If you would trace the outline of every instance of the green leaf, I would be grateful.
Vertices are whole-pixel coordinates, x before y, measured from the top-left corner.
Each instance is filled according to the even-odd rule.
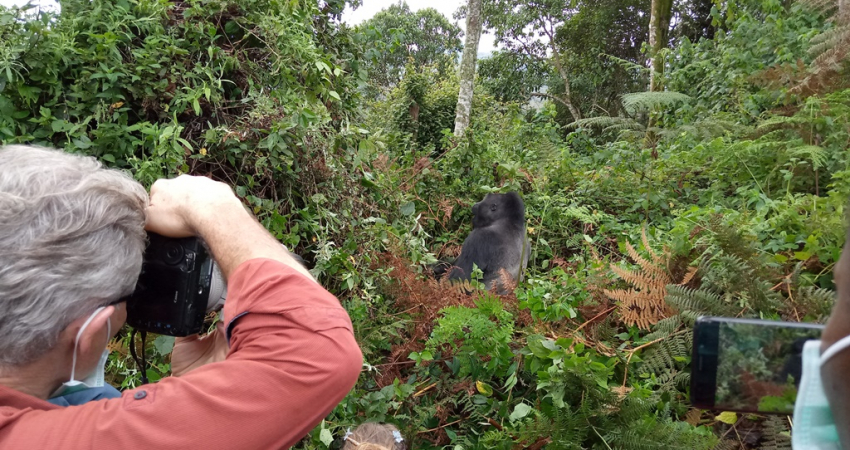
[[[726,411],[716,416],[716,419],[721,422],[728,424],[733,425],[737,422],[737,414],[734,412]]]
[[[60,132],[64,131],[65,127],[65,122],[66,121],[57,119],[58,120],[53,120],[51,123],[51,129],[55,132]]]
[[[160,355],[166,355],[172,352],[175,340],[174,336],[169,336],[161,335],[156,338],[153,342],[153,346]]]
[[[456,439],[457,441],[457,433],[447,428],[445,428],[443,429],[451,441],[454,442]]]
[[[811,252],[805,251],[801,251],[799,252],[794,252],[794,258],[801,261],[805,261],[811,258],[812,254]]]
[[[328,73],[332,73],[330,68],[327,64],[322,61],[316,61],[315,64],[317,68],[321,71],[324,71]]]
[[[503,388],[507,390],[513,389],[513,388],[517,383],[518,380],[515,372],[509,376],[504,385]]]
[[[73,143],[77,148],[82,149],[87,149],[91,147],[91,143],[90,139],[86,136],[81,136],[80,138],[76,138],[72,140]],[[111,162],[114,162],[114,158],[113,161]]]
[[[407,216],[411,216],[415,211],[415,202],[411,201],[401,206],[400,211],[402,215]]]
[[[364,177],[361,177],[359,181],[362,186],[367,187],[373,189],[377,189],[378,185]]]
[[[325,446],[329,448],[333,441],[333,436],[329,429],[325,428],[323,428],[320,432],[320,440]]]
[[[329,95],[339,101],[341,101],[341,97],[340,96],[337,92],[332,90],[333,91],[329,91]]]
[[[230,20],[225,23],[225,28],[224,26],[225,33],[229,34],[230,35],[234,34],[238,31],[240,27],[239,26],[235,21],[231,20]]]
[[[514,422],[523,418],[527,416],[531,411],[532,407],[524,403],[520,403],[515,407],[513,412],[510,415],[510,421]]]
[[[480,381],[476,381],[476,388],[480,394],[481,394],[487,397],[491,397],[492,396],[494,391],[493,390],[492,386],[484,382]]]
[[[146,372],[147,377],[150,382],[155,382],[161,379],[161,374],[159,373],[155,370],[151,368],[148,368]]]

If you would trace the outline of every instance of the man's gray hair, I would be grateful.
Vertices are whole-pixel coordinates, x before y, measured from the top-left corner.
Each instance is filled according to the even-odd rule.
[[[36,360],[56,345],[60,332],[76,319],[90,314],[97,308],[131,293],[139,276],[146,239],[144,228],[147,193],[141,185],[120,171],[103,168],[95,159],[43,148],[24,146],[0,146],[0,366],[21,366]]]

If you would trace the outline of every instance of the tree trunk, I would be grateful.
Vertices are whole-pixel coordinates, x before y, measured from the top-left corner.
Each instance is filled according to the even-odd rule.
[[[672,0],[651,0],[651,11],[649,33],[650,61],[650,85],[649,90],[655,92],[663,89],[660,82],[660,78],[663,73],[664,68],[663,60],[659,54],[666,46],[672,13]]]
[[[557,46],[554,41],[554,34],[550,34],[550,47],[552,50],[552,59],[564,84],[564,94],[561,103],[567,107],[576,122],[577,121],[583,118],[580,111],[572,102],[569,76],[561,61],[560,53],[558,51]]]
[[[468,0],[468,13],[466,23],[466,35],[460,70],[460,86],[456,111],[454,134],[456,138],[461,138],[469,124],[473,94],[473,88],[478,48],[482,27],[481,13],[482,7],[482,0]]]

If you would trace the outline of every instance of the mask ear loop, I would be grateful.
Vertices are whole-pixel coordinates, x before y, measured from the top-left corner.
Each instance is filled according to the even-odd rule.
[[[110,341],[112,336],[111,331],[111,322],[110,318],[107,318],[107,323],[106,321],[107,327],[107,333],[106,338],[105,347],[108,347]]]
[[[850,347],[850,335],[844,337],[832,345],[821,355],[820,362],[821,365],[825,364],[830,359],[840,352]]]
[[[75,381],[75,369],[77,358],[77,352],[79,340],[82,334],[85,329],[92,321],[97,315],[101,311],[106,308],[102,306],[96,309],[83,324],[77,334],[75,340],[74,349],[72,359],[72,370],[71,374],[70,381]],[[110,323],[107,327],[111,327]]]

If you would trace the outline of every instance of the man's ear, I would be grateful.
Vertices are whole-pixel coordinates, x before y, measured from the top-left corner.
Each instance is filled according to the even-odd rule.
[[[78,350],[79,354],[85,354],[95,349],[99,352],[102,351],[103,347],[111,336],[107,336],[107,323],[112,315],[115,311],[115,307],[110,305],[99,311],[83,331],[78,343]],[[86,317],[79,324],[76,328],[77,332],[81,326],[85,323]]]

